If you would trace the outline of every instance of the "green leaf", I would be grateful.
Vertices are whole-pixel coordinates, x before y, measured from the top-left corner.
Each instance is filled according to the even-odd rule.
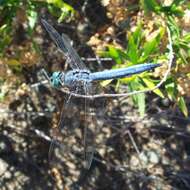
[[[0,28],[0,34],[6,31],[7,25],[8,24],[3,24]]]
[[[16,72],[20,73],[22,70],[22,66],[19,61],[18,61],[15,59],[9,59],[6,63],[10,68]]]
[[[188,41],[185,41],[181,39],[179,43],[179,44],[181,47],[181,48],[189,50],[190,46],[187,42]]]
[[[111,83],[112,79],[110,80],[105,80],[100,83],[101,86],[104,87],[105,87]]]
[[[182,17],[184,14],[184,9],[183,11],[182,7],[178,6],[177,7],[174,3],[171,7],[170,13],[171,12],[170,14],[172,14],[176,16]]]
[[[151,80],[146,78],[142,78],[143,82],[146,84],[149,89],[153,89],[155,86],[155,85]],[[160,89],[157,89],[153,91],[153,92],[162,98],[164,98],[164,94],[162,93]]]
[[[180,29],[173,17],[169,16],[168,19],[168,23],[170,30],[171,31],[173,40],[171,41],[175,42],[175,40],[179,40],[180,36]]]
[[[187,43],[190,42],[190,33],[188,33],[184,35],[182,39],[183,40],[185,40],[183,41]]]
[[[185,116],[186,117],[188,117],[188,110],[184,99],[181,95],[181,97],[179,97],[178,102],[177,102],[180,109]]]
[[[73,7],[66,3],[61,0],[47,0],[48,4],[53,4],[53,5],[61,10],[61,15],[59,17],[58,22],[61,22],[66,19],[70,17],[73,17],[75,10],[74,11]],[[51,10],[53,11],[52,7]]]
[[[136,97],[136,98],[138,109],[139,112],[141,117],[143,117],[145,113],[145,94],[144,93],[140,93],[135,95]]]
[[[10,44],[12,39],[11,33],[12,27],[11,29],[10,25],[7,24],[3,24],[0,28],[0,40],[1,38],[0,43],[0,55],[1,57],[4,53],[5,49],[6,46]]]
[[[36,14],[38,13],[34,10],[31,9],[27,11],[28,17],[28,23],[31,31],[32,29],[33,31],[33,29],[35,26],[37,19],[38,14]]]
[[[69,5],[65,3],[64,4],[64,5],[61,9],[62,12],[60,18],[59,16],[58,22],[61,22],[66,19],[70,17],[71,18],[74,16],[75,10],[73,9],[74,8]]]
[[[0,102],[3,102],[4,99],[6,94],[2,92],[0,92]]]
[[[171,100],[175,100],[176,98],[175,99],[176,95],[176,88],[177,90],[175,82],[169,79],[170,80],[166,81],[166,83],[165,88],[169,99]]]
[[[186,58],[187,58],[187,52],[186,52],[181,48],[178,53],[179,57],[182,59],[183,63],[188,64],[188,62]]]
[[[119,90],[120,82],[121,84],[120,80],[118,80],[115,88],[117,92]]]
[[[145,61],[146,61],[146,60],[150,55],[153,51],[156,51],[156,47],[157,47],[159,43],[155,37],[154,39],[153,39],[150,41],[145,43],[144,46],[143,53],[139,61],[141,63]]]
[[[136,29],[132,34],[134,40],[134,44],[135,43],[137,47],[139,47],[141,39],[142,39],[142,33],[143,35],[142,28],[141,24],[138,24],[137,28]]]
[[[144,116],[145,110],[145,95],[144,93],[140,93],[132,96],[134,104],[138,107],[138,110],[140,114],[140,116]],[[128,86],[129,86],[130,91],[133,91],[140,90],[144,89],[143,85],[141,84],[139,79],[136,77],[133,81],[129,82]]]
[[[186,1],[184,0],[173,0],[172,5],[175,4],[177,6],[178,6]]]
[[[155,37],[149,41],[147,41],[144,45],[141,58],[140,58],[139,62],[141,63],[145,61],[146,61],[146,60],[150,55],[151,54],[156,51],[160,43],[161,37],[163,36],[164,32],[163,28],[160,28],[160,29]]]
[[[137,78],[133,78],[135,79],[131,81],[128,81],[128,85],[130,92],[134,91],[139,89],[139,85],[138,80],[134,80]],[[138,98],[134,95],[132,96],[134,104],[136,105],[137,103],[137,99],[135,98]]]
[[[138,60],[139,57],[138,52],[137,44],[135,43],[134,38],[132,34],[130,34],[129,37],[127,52],[127,55],[130,61],[134,64],[136,64]]]
[[[127,84],[127,86],[130,82],[134,81],[137,76],[135,75],[131,75],[133,76],[127,76],[129,77],[122,78],[117,81],[119,81],[123,84]]]
[[[121,64],[122,62],[122,56],[121,51],[120,51],[116,48],[110,45],[111,46],[108,46],[107,56],[113,58],[116,62],[117,64]]]
[[[145,11],[147,12],[151,11],[159,13],[159,11],[161,7],[157,2],[156,0],[142,0],[141,3],[142,4]]]

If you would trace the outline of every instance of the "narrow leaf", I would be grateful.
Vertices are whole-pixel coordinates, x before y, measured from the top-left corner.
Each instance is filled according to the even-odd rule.
[[[129,37],[128,47],[127,52],[127,54],[130,60],[133,64],[136,64],[138,59],[138,51],[137,44],[136,44],[132,35],[132,33]]]
[[[178,105],[180,109],[185,116],[186,118],[188,115],[188,110],[184,99],[181,95],[181,97],[179,97],[178,101]]]
[[[175,97],[176,93],[175,94],[176,90],[175,91],[176,87],[176,86],[175,82],[171,81],[172,82],[167,83],[165,86],[166,91],[168,96],[170,100],[174,100],[176,96]]]
[[[144,9],[146,12],[150,11],[159,12],[159,11],[161,7],[157,2],[156,0],[142,0],[142,4]]]
[[[146,78],[142,78],[143,82],[146,84],[149,89],[153,89],[155,86],[155,84],[150,80]],[[162,98],[164,98],[164,94],[162,93],[160,89],[157,89],[153,91],[153,92]]]
[[[118,50],[114,47],[112,46],[108,46],[108,49],[109,57],[113,58],[116,62],[117,64],[121,64],[122,62],[122,60]]]
[[[141,117],[143,117],[145,113],[145,94],[144,93],[140,93],[140,94],[135,95],[137,100],[138,110],[140,114]]]
[[[112,80],[105,80],[100,83],[102,87],[105,87],[110,84]]]

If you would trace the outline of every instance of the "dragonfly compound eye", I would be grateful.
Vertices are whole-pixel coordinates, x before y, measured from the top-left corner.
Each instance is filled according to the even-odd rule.
[[[61,82],[60,79],[61,81],[60,75],[61,77],[61,73],[59,72],[54,72],[51,77],[50,79],[52,86],[57,88],[61,86]]]

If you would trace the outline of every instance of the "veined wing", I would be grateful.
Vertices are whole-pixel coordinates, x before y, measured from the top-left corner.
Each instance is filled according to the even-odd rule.
[[[56,155],[57,150],[55,149],[61,149],[61,152],[68,152],[69,148],[68,144],[64,144],[63,142],[63,138],[64,138],[62,133],[63,131],[66,127],[65,122],[68,116],[70,108],[71,108],[71,102],[70,102],[72,97],[69,94],[66,98],[61,111],[60,118],[59,122],[57,127],[53,128],[53,135],[51,143],[49,150],[49,152],[48,156],[50,164],[54,166],[55,165],[58,163],[59,155]]]
[[[65,45],[68,51],[69,57],[68,62],[76,63],[78,67],[78,69],[83,70],[87,70],[87,69],[83,62],[76,51],[74,49],[71,45],[70,41],[71,43],[71,41],[67,35],[66,34],[62,34],[62,38],[65,43]]]
[[[72,47],[70,43],[70,41],[68,37],[64,34],[62,38],[61,36],[47,21],[43,19],[41,19],[41,21],[44,26],[46,30],[49,34],[52,39],[56,44],[59,49],[63,52],[72,69],[86,69],[85,65],[84,64],[78,55]]]
[[[84,128],[80,128],[80,122],[82,119],[82,125],[86,124],[86,117],[81,117],[81,114],[79,110],[84,110],[84,103],[85,99],[83,98],[77,98],[71,95],[68,95],[63,106],[61,113],[60,120],[58,126],[52,131],[54,132],[53,137],[52,143],[51,143],[49,151],[49,160],[50,164],[52,167],[61,168],[70,163],[74,164],[77,166],[81,167],[81,160],[83,157],[82,151],[83,147],[82,134],[84,134],[83,130]],[[90,166],[93,156],[90,151],[90,153],[84,158],[88,157],[89,163],[88,165]],[[78,88],[73,91],[76,93],[81,93],[81,90],[84,95],[84,90]],[[93,134],[88,132],[87,136],[88,138],[90,133],[91,134]],[[86,106],[87,110],[88,108],[87,102]],[[91,144],[88,144],[88,148],[89,146]],[[92,142],[92,139],[89,140]],[[77,155],[77,160],[76,158]]]
[[[93,115],[94,111],[92,106],[92,102],[90,102],[94,100],[86,99],[85,97],[85,104],[84,113],[85,123],[83,136],[84,140],[84,155],[85,163],[84,165],[86,169],[90,169],[94,155],[95,149],[95,140],[96,130],[95,131],[92,130],[93,127],[96,129],[96,128],[97,127],[89,124],[95,124],[95,122],[93,122],[93,120],[95,116]],[[92,88],[91,84],[86,84],[84,87],[85,94],[88,95],[92,94]],[[88,112],[88,116],[87,114]]]
[[[63,158],[67,158],[67,160],[70,160],[70,158],[73,158],[72,154],[80,154],[82,150],[82,149],[79,148],[82,147],[82,143],[77,141],[79,138],[80,140],[82,135],[79,134],[80,118],[80,114],[79,109],[80,111],[80,105],[82,105],[82,109],[84,104],[76,98],[71,94],[67,94],[61,112],[59,121],[58,126],[53,129],[53,139],[50,146],[49,153],[49,161],[51,166],[55,166],[59,165],[59,163],[63,164],[63,160],[66,160]],[[75,87],[73,87],[72,89],[71,87],[71,92],[78,93],[80,89]]]
[[[84,133],[84,152],[85,164],[85,168],[88,169],[93,168],[95,165],[98,152],[96,148],[99,143],[101,144],[100,139],[102,138],[97,138],[104,123],[103,118],[103,117],[105,110],[106,99],[105,98],[101,98],[99,99],[85,99],[85,120]],[[93,85],[90,83],[85,86],[84,90],[86,94],[87,95],[91,95],[95,92],[98,93],[102,91],[102,89],[100,85],[93,84]]]

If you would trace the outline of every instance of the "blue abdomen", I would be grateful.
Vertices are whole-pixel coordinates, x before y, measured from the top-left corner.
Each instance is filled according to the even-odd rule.
[[[159,66],[160,66],[160,64],[156,64],[148,63],[146,64],[141,64],[125,68],[111,70],[107,70],[99,72],[91,73],[90,75],[90,79],[91,77],[92,81],[101,80],[105,80],[121,78],[126,77],[131,75],[140,73],[145,71],[150,70]]]

